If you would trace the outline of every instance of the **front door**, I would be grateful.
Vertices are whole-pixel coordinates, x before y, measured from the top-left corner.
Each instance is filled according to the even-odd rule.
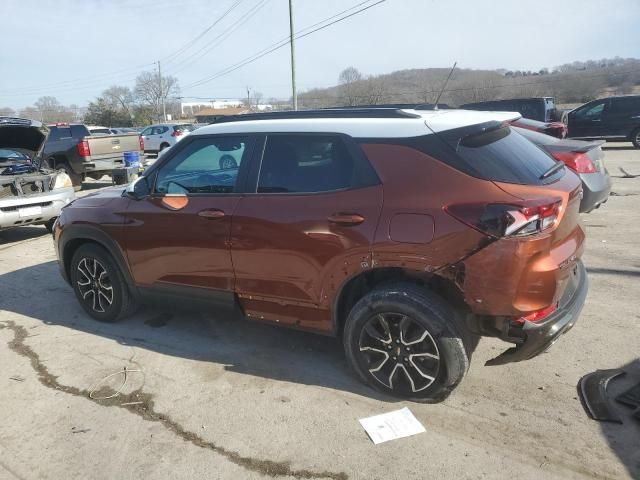
[[[243,171],[245,158],[250,155],[249,141],[247,137],[198,136],[192,138],[163,160],[157,171],[149,176],[153,184],[152,196],[142,200],[132,200],[127,211],[125,226],[125,237],[128,259],[135,283],[141,288],[206,296],[226,293],[230,299],[234,282],[229,243],[232,216],[240,198],[238,182],[239,172]],[[226,161],[230,156],[235,162]]]
[[[606,123],[605,121],[609,104],[609,100],[605,99],[600,101],[590,103],[570,113],[568,125],[569,129],[569,136],[576,138],[595,138],[607,136]]]
[[[232,259],[236,276],[236,291],[246,314],[255,319],[293,325],[309,329],[328,332],[333,328],[331,316],[335,291],[353,274],[370,267],[371,245],[382,206],[382,187],[362,151],[347,137],[328,134],[277,134],[266,138],[255,192],[239,199],[232,224]]]

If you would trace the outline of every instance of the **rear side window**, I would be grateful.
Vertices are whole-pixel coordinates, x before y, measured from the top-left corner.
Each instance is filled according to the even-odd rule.
[[[63,138],[71,138],[71,129],[68,127],[50,127],[50,131],[49,140],[51,141],[55,141],[59,140]]]
[[[258,193],[309,193],[333,191],[374,184],[378,181],[367,162],[364,166],[363,159],[352,154],[342,138],[336,135],[274,135],[267,138],[261,165],[258,184]]]
[[[640,115],[640,96],[635,97],[626,97],[616,98],[612,99],[611,106],[611,113],[616,114],[625,114]]]
[[[81,138],[90,135],[90,134],[87,128],[83,125],[71,125],[70,130],[71,128],[71,136],[74,138]]]

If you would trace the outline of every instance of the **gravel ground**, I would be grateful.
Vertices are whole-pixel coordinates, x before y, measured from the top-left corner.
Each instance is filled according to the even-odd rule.
[[[424,405],[384,398],[359,383],[348,371],[338,340],[220,317],[212,313],[192,314],[144,308],[121,324],[97,324],[85,315],[59,275],[51,241],[43,227],[28,227],[0,233],[0,403],[3,407],[0,428],[0,478],[30,479],[127,478],[315,478],[352,479],[440,478],[447,479],[508,478],[640,478],[640,422],[632,420],[624,407],[617,406],[625,420],[623,425],[597,423],[586,416],[575,391],[579,377],[596,369],[625,367],[629,373],[611,384],[612,392],[620,391],[640,379],[640,249],[640,178],[623,178],[618,166],[640,176],[640,152],[622,143],[607,146],[606,163],[614,179],[614,194],[606,205],[583,218],[589,235],[585,258],[592,286],[580,320],[549,352],[525,363],[487,368],[483,364],[507,346],[496,339],[483,339],[475,352],[467,378],[446,403]],[[361,428],[357,419],[393,410],[408,406],[426,428],[426,433],[374,446]],[[107,375],[130,368],[123,396],[104,400],[88,398],[95,386],[94,396],[107,397],[122,381],[122,374],[112,378],[103,386],[95,384]],[[93,181],[85,186],[94,190],[106,184]]]

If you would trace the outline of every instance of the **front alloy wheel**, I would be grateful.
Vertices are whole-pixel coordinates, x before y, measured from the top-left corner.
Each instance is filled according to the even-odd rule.
[[[97,259],[83,258],[79,263],[77,267],[78,272],[77,287],[85,303],[94,311],[100,313],[104,313],[113,304],[114,294],[113,287],[105,268]]]
[[[103,248],[96,244],[89,243],[80,246],[73,256],[70,264],[69,275],[77,299],[85,311],[96,320],[107,322],[114,322],[132,312],[135,307],[135,302],[130,293],[122,273],[111,255]]]

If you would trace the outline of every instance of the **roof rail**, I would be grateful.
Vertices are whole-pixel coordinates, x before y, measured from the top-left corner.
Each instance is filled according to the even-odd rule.
[[[360,107],[348,107],[346,108],[332,108],[309,110],[266,112],[242,114],[222,117],[214,121],[215,124],[241,121],[283,119],[302,119],[327,118],[420,118],[420,115],[414,114],[395,107],[362,108]]]

